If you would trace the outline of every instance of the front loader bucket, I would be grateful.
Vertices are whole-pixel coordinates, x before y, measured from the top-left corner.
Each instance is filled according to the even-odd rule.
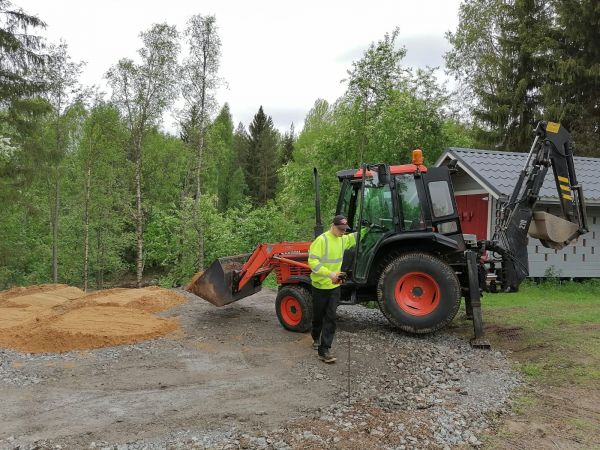
[[[237,288],[238,274],[249,257],[250,253],[228,257],[220,258],[213,262],[207,270],[196,273],[186,288],[186,290],[219,307],[236,301],[260,291],[261,285],[256,286],[251,282],[246,284],[240,291],[234,292],[234,288]]]
[[[578,225],[562,218],[542,211],[535,211],[528,232],[529,236],[539,239],[545,247],[559,250],[563,248],[580,235],[579,229]]]

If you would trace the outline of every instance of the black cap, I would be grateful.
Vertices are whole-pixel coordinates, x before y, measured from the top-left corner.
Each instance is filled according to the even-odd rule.
[[[334,225],[339,228],[344,230],[349,230],[350,228],[348,224],[347,218],[343,215],[339,214],[341,215],[336,215],[333,220],[333,225]]]

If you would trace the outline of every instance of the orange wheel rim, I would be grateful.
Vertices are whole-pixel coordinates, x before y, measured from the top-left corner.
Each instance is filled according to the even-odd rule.
[[[394,291],[395,300],[399,307],[405,312],[414,316],[423,316],[431,313],[438,307],[440,300],[440,289],[438,283],[428,274],[421,272],[411,272],[402,276],[397,282]]]
[[[281,305],[281,315],[285,323],[290,326],[294,326],[298,325],[301,321],[302,317],[302,311],[300,303],[295,297],[291,296],[287,296],[282,299]]]

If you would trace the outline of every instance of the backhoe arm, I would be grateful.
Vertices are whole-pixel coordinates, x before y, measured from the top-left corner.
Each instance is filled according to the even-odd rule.
[[[501,255],[504,273],[504,290],[508,291],[517,290],[519,285],[529,275],[527,249],[528,235],[539,239],[545,247],[560,249],[588,231],[583,191],[577,180],[574,165],[572,144],[569,133],[559,124],[551,122],[540,122],[535,131],[535,138],[526,162],[508,202],[503,206],[493,239],[484,243],[485,248]],[[564,219],[544,212],[533,212],[549,166],[552,167],[561,208]]]

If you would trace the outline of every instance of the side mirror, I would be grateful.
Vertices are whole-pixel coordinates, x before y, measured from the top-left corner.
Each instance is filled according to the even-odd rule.
[[[379,175],[378,185],[386,185],[390,183],[391,175],[390,176],[389,166],[386,164],[378,164],[376,167],[377,171]]]

